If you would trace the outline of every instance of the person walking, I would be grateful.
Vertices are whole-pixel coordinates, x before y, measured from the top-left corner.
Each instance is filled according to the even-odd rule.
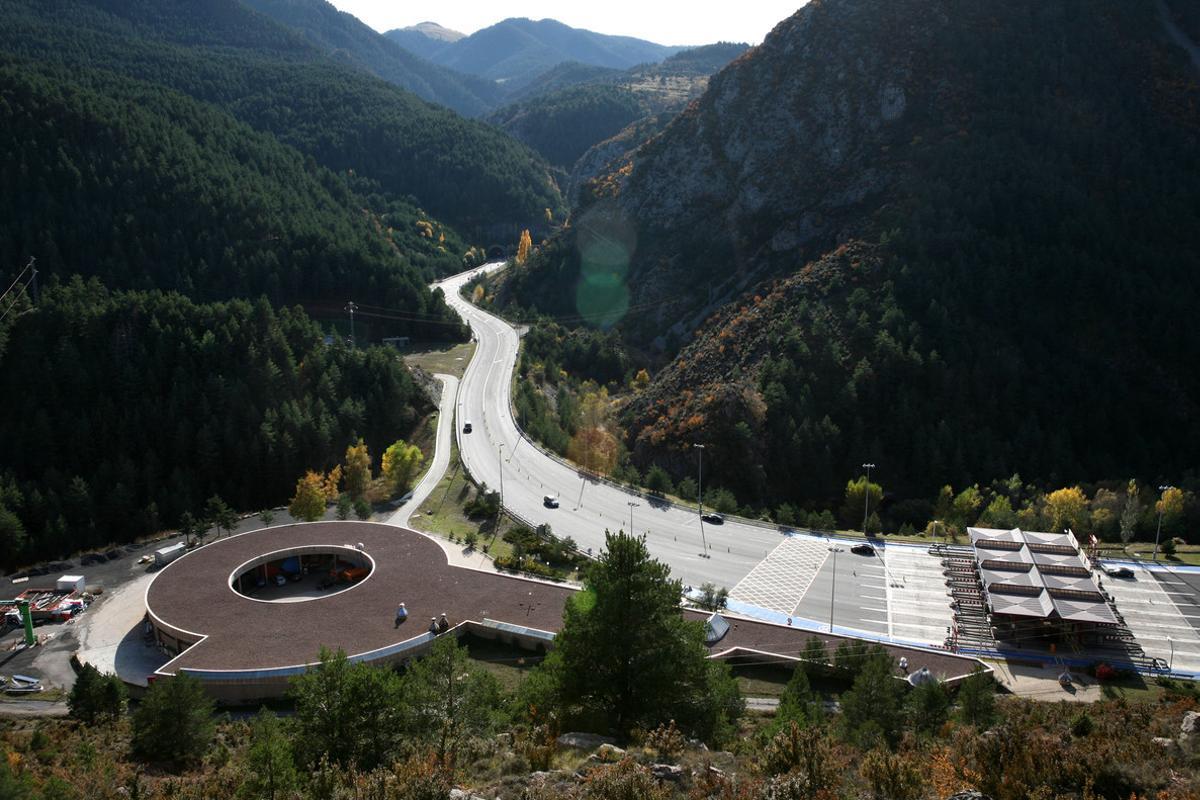
[[[446,613],[444,611],[440,619],[437,624],[438,633],[444,633],[448,631],[450,627]]]
[[[431,617],[431,621],[428,630],[432,634],[437,635],[439,631],[437,619],[436,617]]]
[[[408,612],[406,608],[405,603],[401,602],[397,607],[395,619],[395,627],[397,628],[408,618]]]

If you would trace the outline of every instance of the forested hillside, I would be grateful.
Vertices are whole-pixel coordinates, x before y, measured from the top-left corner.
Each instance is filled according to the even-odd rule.
[[[635,147],[645,140],[635,136],[652,128],[637,123],[658,115],[673,115],[705,90],[709,77],[747,49],[746,45],[722,43],[675,53],[659,64],[640,65],[622,72],[572,63],[558,66],[544,74],[535,85],[519,93],[523,98],[490,114],[487,119],[537,151],[551,163],[572,173],[572,195],[577,180],[594,177],[609,161],[591,158],[582,171],[577,163],[590,149],[624,132],[621,141]]]
[[[488,119],[537,151],[553,165],[569,170],[580,156],[593,144],[617,134],[629,124],[646,115],[648,108],[633,91],[621,85],[585,85],[568,88],[507,107],[491,115]]]
[[[1173,333],[1200,299],[1200,83],[1185,55],[1168,40],[1154,3],[1029,1],[983,6],[964,0],[904,0],[883,6],[864,0],[827,0],[809,5],[778,26],[763,44],[714,78],[703,98],[589,192],[565,237],[542,248],[505,288],[513,301],[544,313],[578,314],[618,328],[631,345],[663,351],[665,363],[624,411],[628,444],[640,469],[659,463],[679,477],[694,467],[691,443],[706,442],[705,476],[750,503],[793,502],[819,508],[835,504],[847,479],[869,460],[894,498],[935,496],[941,484],[968,485],[1014,474],[1041,485],[1136,477],[1154,485],[1193,476],[1200,447],[1200,384],[1191,365],[1200,362],[1200,338]]]
[[[197,304],[178,295],[158,292],[110,292],[96,283],[77,282],[43,293],[39,306],[18,316],[0,363],[0,395],[6,399],[0,422],[0,565],[13,566],[27,559],[65,555],[80,548],[130,540],[174,523],[183,511],[197,513],[214,492],[238,509],[253,509],[282,502],[305,469],[331,466],[358,435],[377,453],[412,426],[429,405],[401,363],[387,349],[325,346],[321,329],[297,309],[274,310],[266,300]]]
[[[468,235],[499,225],[523,225],[544,215],[544,209],[560,210],[562,200],[545,166],[528,149],[491,127],[430,105],[406,91],[350,67],[338,65],[298,35],[231,0],[217,0],[201,5],[165,0],[142,0],[133,4],[86,0],[61,0],[37,5],[0,0],[0,51],[42,62],[104,69],[168,87],[221,108],[252,127],[271,134],[331,170],[376,183],[385,201],[406,199]]]
[[[466,116],[477,116],[496,106],[503,94],[502,88],[494,82],[436,65],[370,28],[348,13],[342,12],[324,0],[242,0],[249,6],[285,25],[301,32],[307,40],[340,61],[360,68],[412,92],[425,99],[450,108]]]
[[[406,310],[429,323],[395,322],[396,331],[427,337],[454,334],[456,317],[427,291],[426,281],[461,265],[461,255],[439,250],[434,240],[402,252],[341,179],[266,135],[258,133],[216,109],[170,90],[98,71],[39,66],[10,59],[0,65],[0,176],[6,189],[0,199],[0,274],[12,274],[34,255],[45,279],[77,273],[100,277],[113,288],[177,290],[196,300],[265,295],[274,303],[319,303],[370,295],[381,305]]]

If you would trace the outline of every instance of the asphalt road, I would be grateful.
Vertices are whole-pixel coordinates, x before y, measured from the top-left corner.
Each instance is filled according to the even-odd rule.
[[[582,477],[579,472],[542,452],[520,434],[510,411],[511,380],[519,348],[518,332],[506,322],[478,308],[460,296],[460,288],[478,272],[500,269],[502,261],[448,278],[434,285],[443,289],[447,303],[467,321],[479,346],[460,383],[455,431],[463,463],[475,479],[502,491],[504,507],[533,524],[549,523],[555,536],[570,537],[583,549],[602,550],[605,530],[630,530],[630,503],[639,504],[633,508],[633,532],[646,535],[651,554],[671,567],[672,575],[693,586],[709,581],[730,589],[781,542],[783,535],[773,530],[729,521],[722,525],[702,525],[696,513],[656,502],[617,487]],[[556,495],[560,501],[559,509],[546,509],[543,504],[544,495]],[[463,422],[470,421],[474,431],[463,434]]]

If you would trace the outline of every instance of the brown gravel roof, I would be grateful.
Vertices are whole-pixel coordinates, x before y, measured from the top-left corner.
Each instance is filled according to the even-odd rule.
[[[234,536],[197,549],[164,568],[147,590],[147,605],[158,619],[177,628],[208,636],[163,668],[170,673],[181,667],[224,670],[265,669],[315,662],[320,647],[341,648],[351,655],[379,649],[426,633],[429,618],[447,613],[452,625],[467,620],[495,619],[543,630],[558,630],[564,604],[572,589],[448,565],[442,547],[417,532],[381,523],[329,522],[281,526]],[[330,596],[304,602],[270,603],[253,600],[235,592],[228,583],[232,570],[261,554],[301,545],[339,545],[360,543],[375,562],[374,573],[353,588]],[[404,601],[411,617],[399,629],[393,628],[397,603]]]
[[[451,624],[489,619],[555,633],[561,625],[563,607],[574,588],[448,565],[442,547],[422,534],[397,526],[357,522],[325,522],[280,526],[230,537],[191,552],[164,568],[147,589],[147,605],[154,616],[170,626],[206,636],[160,670],[171,675],[181,668],[216,670],[253,670],[295,666],[315,661],[320,647],[340,648],[352,655],[390,646],[426,633],[428,619],[447,612]],[[295,546],[359,544],[375,561],[373,574],[349,590],[308,601],[284,603],[257,602],[234,591],[228,581],[234,569],[262,554]],[[831,652],[843,638],[727,616],[730,631],[709,649],[716,654],[736,647],[796,657],[809,636],[820,636]],[[979,662],[951,654],[887,645],[896,657],[907,656],[910,671],[926,666],[944,678],[969,673]],[[394,627],[395,607],[404,601],[411,617],[398,630]],[[709,615],[688,611],[688,617],[703,620]]]

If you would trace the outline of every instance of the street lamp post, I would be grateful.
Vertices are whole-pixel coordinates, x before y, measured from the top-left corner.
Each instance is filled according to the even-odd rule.
[[[504,444],[500,443],[498,447],[499,455],[499,469],[500,483],[499,487],[500,493],[500,501],[497,516],[497,526],[498,528],[500,514],[503,508],[503,465],[504,461],[503,456],[503,450]]]
[[[1161,524],[1164,510],[1163,497],[1166,491],[1172,488],[1170,485],[1159,486],[1160,495],[1160,499],[1158,503],[1158,516],[1156,532],[1156,536],[1152,560],[1157,561],[1157,553],[1159,548],[1159,544],[1161,531]]]
[[[708,557],[706,539],[704,530],[703,511],[702,470],[702,458],[705,445],[701,444],[694,444],[694,448],[699,450],[698,461],[698,500],[699,506],[700,528],[702,536],[703,556]]]
[[[830,617],[829,630],[832,635],[834,626],[834,618],[836,579],[836,563],[837,553],[841,552],[843,548],[831,546],[827,548],[833,555],[833,573],[831,586],[830,609]]]
[[[1168,670],[1173,673],[1174,640],[1172,636],[1168,636],[1167,639],[1170,647],[1170,651],[1169,664]]]
[[[630,509],[630,535],[634,535],[634,521],[633,512],[634,508],[639,507],[640,504],[632,501],[628,501],[627,504]]]
[[[864,487],[864,510],[863,531],[864,535],[867,534],[867,526],[869,502],[870,471],[876,466],[872,463],[865,463],[861,466],[866,469],[866,481]]]

